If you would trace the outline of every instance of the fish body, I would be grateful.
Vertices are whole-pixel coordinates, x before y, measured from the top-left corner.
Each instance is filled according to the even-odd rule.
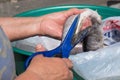
[[[90,27],[92,28],[88,35],[86,36],[83,42],[83,51],[86,51],[84,52],[89,51],[94,51],[103,47],[103,35],[102,26],[101,28],[100,23],[98,23],[97,24],[96,19],[93,18],[92,24],[94,24]]]
[[[91,27],[91,29],[87,36],[85,38],[81,44],[81,42],[75,46],[75,48],[70,52],[73,54],[79,53],[85,51],[91,51],[96,50],[103,47],[103,39],[102,30],[100,26],[101,22],[101,17],[97,12],[90,9],[84,9],[86,10],[82,13],[78,15],[80,15],[79,20],[79,27],[78,25],[75,31],[75,35],[74,33],[73,40],[74,40],[73,42],[79,38],[80,33],[86,29],[90,29]],[[77,15],[72,15],[74,16],[69,17],[66,22],[64,26],[63,35],[62,41],[63,41],[70,27],[71,24],[72,26],[72,23]],[[90,28],[88,28],[89,26]]]

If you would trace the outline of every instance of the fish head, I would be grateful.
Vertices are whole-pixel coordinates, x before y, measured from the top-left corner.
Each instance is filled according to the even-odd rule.
[[[86,36],[88,35],[86,34],[90,34],[89,33],[92,29],[94,27],[100,26],[101,22],[101,17],[97,12],[90,9],[86,9],[84,12],[78,15],[77,26],[75,32],[75,34],[73,36],[72,44],[76,44],[78,41],[82,41],[85,37]]]

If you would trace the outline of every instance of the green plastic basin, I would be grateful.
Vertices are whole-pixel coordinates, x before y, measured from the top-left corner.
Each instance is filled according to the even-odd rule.
[[[15,17],[36,17],[51,13],[61,11],[67,10],[71,8],[77,8],[81,9],[84,8],[88,8],[98,11],[98,12],[102,17],[102,19],[113,16],[120,16],[120,10],[118,9],[111,8],[107,7],[100,6],[88,5],[74,4],[70,4],[72,5],[67,5],[55,6],[43,8],[40,8],[28,11],[15,15]],[[22,73],[24,70],[24,62],[26,58],[32,54],[33,53],[29,52],[13,47],[13,50],[15,54],[16,67],[17,73],[18,74]],[[79,76],[78,76],[73,70],[74,76],[74,80],[84,80]]]

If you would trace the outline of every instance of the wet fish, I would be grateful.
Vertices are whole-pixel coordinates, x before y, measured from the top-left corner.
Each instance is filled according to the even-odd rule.
[[[103,32],[99,22],[94,18],[91,18],[92,24],[91,29],[92,27],[92,29],[87,36],[87,38],[86,36],[83,42],[83,51],[94,51],[103,47],[103,33],[102,35]]]
[[[78,38],[78,37],[83,30],[88,28],[89,30],[88,26],[89,27],[92,29],[87,36],[87,38],[86,36],[82,43],[80,43],[77,45],[75,47],[71,52],[71,54],[74,54],[79,53],[85,51],[91,51],[96,50],[103,47],[103,39],[102,30],[100,26],[101,22],[101,17],[97,12],[90,9],[86,9],[83,13],[80,14],[81,23],[83,24],[79,25],[83,27],[78,27],[75,33],[75,34],[78,36],[74,37],[73,41],[74,40],[76,39],[74,38]],[[69,17],[66,22],[64,26],[63,35],[63,39],[62,37],[63,41],[65,37],[70,27],[70,26],[77,15],[72,15],[74,16]]]

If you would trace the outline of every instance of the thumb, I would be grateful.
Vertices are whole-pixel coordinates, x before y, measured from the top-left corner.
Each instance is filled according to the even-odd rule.
[[[45,51],[45,49],[43,45],[39,44],[37,44],[35,48],[36,53],[37,52],[41,51]]]
[[[44,56],[40,54],[38,55],[37,55],[34,57],[33,58],[31,61],[31,63],[36,63],[41,61],[42,59],[43,61]]]
[[[65,62],[69,69],[72,69],[73,65],[71,60],[64,58],[63,59],[64,63]]]
[[[65,15],[68,17],[72,15],[79,14],[85,11],[86,10],[82,9],[72,8],[73,9],[69,9],[69,10],[65,12]]]

